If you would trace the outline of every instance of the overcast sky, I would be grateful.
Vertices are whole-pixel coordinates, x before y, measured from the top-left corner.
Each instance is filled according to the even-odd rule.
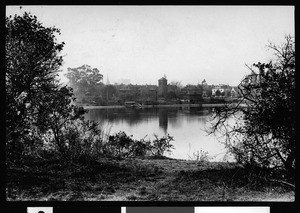
[[[252,64],[258,62],[268,62],[271,58],[273,53],[265,47],[269,40],[280,45],[284,40],[284,36],[288,34],[294,35],[294,6],[288,6],[156,6],[23,6],[22,10],[17,6],[6,6],[7,15],[21,14],[25,11],[30,12],[34,15],[47,27],[54,26],[61,30],[61,35],[57,39],[66,43],[63,51],[64,63],[62,69],[65,73],[68,67],[74,68],[86,64],[99,69],[104,76],[104,83],[106,83],[108,75],[110,83],[118,82],[122,79],[130,79],[132,84],[157,84],[157,80],[165,74],[169,82],[174,81],[181,81],[183,85],[201,83],[204,78],[208,84],[228,84],[234,86],[238,84],[248,71],[244,64]]]

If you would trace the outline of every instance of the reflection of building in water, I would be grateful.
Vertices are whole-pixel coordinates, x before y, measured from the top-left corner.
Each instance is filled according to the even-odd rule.
[[[169,126],[167,127],[176,128],[181,128],[183,124],[182,120],[182,116],[180,116],[181,112],[179,109],[181,108],[175,108],[170,112],[169,110],[168,115],[168,124]]]
[[[164,133],[167,134],[168,124],[168,113],[167,109],[163,108],[159,108],[158,117],[159,115],[159,127],[163,129]]]

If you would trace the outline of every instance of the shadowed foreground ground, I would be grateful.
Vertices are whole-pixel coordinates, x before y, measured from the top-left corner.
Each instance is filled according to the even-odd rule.
[[[191,161],[168,159],[128,159],[119,161],[111,160],[91,161],[87,167],[82,163],[76,163],[72,164],[68,163],[61,165],[61,161],[55,161],[31,162],[29,167],[7,169],[7,200],[11,201],[18,200],[26,201],[30,200],[51,201],[115,201],[294,201],[295,194],[293,189],[278,182],[270,182],[263,178],[265,174],[261,171],[257,171],[249,173],[244,168],[232,163]],[[260,181],[255,177],[261,177]]]

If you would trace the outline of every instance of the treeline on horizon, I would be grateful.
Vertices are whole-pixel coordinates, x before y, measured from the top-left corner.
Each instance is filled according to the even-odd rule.
[[[148,105],[165,104],[197,103],[208,102],[224,102],[225,99],[232,101],[232,99],[237,98],[240,94],[238,87],[234,87],[227,85],[208,85],[204,79],[201,84],[194,85],[188,84],[184,86],[178,81],[173,81],[168,84],[166,78],[161,78],[166,82],[162,85],[146,85],[118,84],[103,84],[103,76],[97,68],[93,68],[88,65],[83,65],[76,68],[68,68],[66,76],[69,80],[68,84],[73,88],[77,103],[100,105],[124,105],[125,102],[130,101],[134,101],[139,103]]]

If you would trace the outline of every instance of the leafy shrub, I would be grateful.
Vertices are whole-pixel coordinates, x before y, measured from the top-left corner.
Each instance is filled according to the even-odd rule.
[[[102,155],[102,150],[104,141],[104,137],[102,131],[99,126],[98,122],[90,121],[80,120],[75,122],[71,125],[66,128],[64,132],[63,137],[67,146],[67,155],[73,160],[80,158],[95,158]]]
[[[146,141],[142,139],[140,140],[136,140],[134,144],[132,146],[132,151],[131,149],[132,155],[133,156],[138,157],[142,157],[147,155],[148,152],[151,148],[150,144],[152,143],[150,141]]]
[[[171,152],[171,149],[175,147],[169,143],[174,140],[173,137],[168,134],[168,135],[161,138],[157,138],[159,137],[156,135],[154,135],[155,139],[152,143],[151,147],[151,151],[154,156],[157,157],[161,157],[163,156],[165,152]]]
[[[139,140],[133,140],[132,135],[128,136],[125,132],[121,131],[120,132],[110,136],[109,137],[108,141],[104,144],[103,148],[103,152],[105,156],[121,158],[134,157],[145,157],[148,153],[155,157],[162,157],[165,152],[170,152],[173,147],[170,143],[173,139],[170,135],[164,136],[166,137],[159,138],[155,134],[155,140],[151,142],[152,141],[147,141],[143,139]]]
[[[120,131],[122,132],[117,133],[114,135],[109,136],[108,141],[105,145],[103,151],[106,156],[121,157],[126,157],[130,156],[131,147],[134,142],[134,141],[131,137],[133,136],[129,136],[125,134],[127,133]]]

